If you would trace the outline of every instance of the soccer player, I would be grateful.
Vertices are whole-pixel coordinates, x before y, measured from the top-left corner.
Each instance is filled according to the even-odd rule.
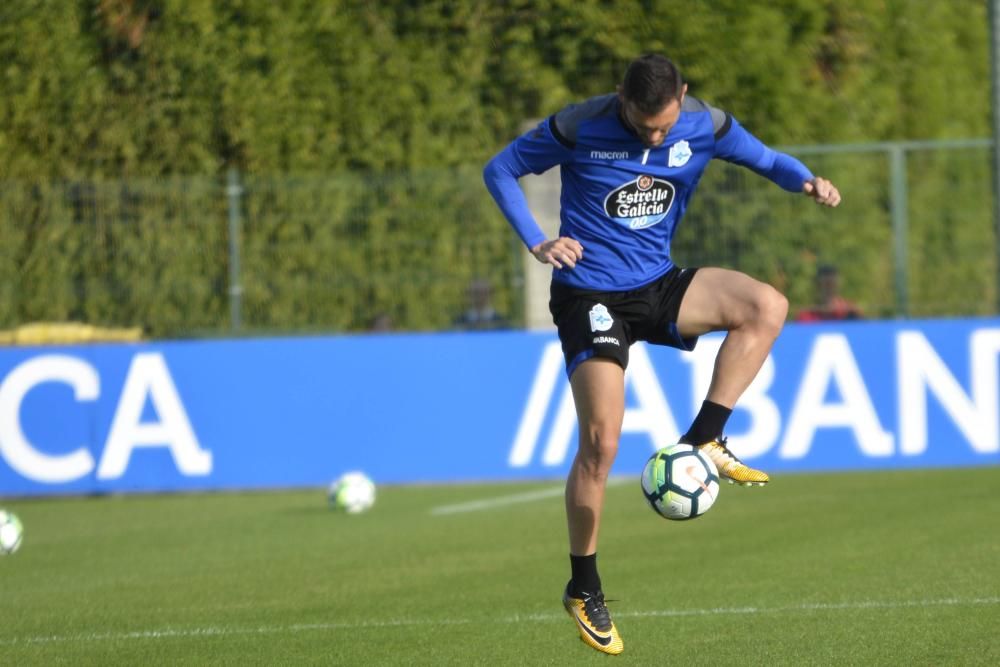
[[[487,164],[483,177],[496,202],[535,259],[553,267],[549,306],[561,341],[579,423],[579,447],[568,476],[565,495],[572,574],[562,599],[584,642],[603,653],[621,653],[624,645],[606,607],[596,561],[598,536],[607,477],[616,454],[624,415],[624,375],[631,343],[639,341],[691,350],[702,333],[726,330],[705,402],[681,441],[700,447],[729,481],[746,485],[768,483],[768,474],[745,465],[727,447],[722,432],[735,403],[759,371],[786,319],[788,300],[774,288],[737,271],[720,268],[680,268],[671,261],[670,242],[709,160],[718,158],[747,167],[789,191],[804,194],[823,206],[838,206],[841,195],[830,181],[813,175],[799,160],[765,146],[727,113],[689,95],[677,67],[667,58],[651,53],[631,62],[616,93],[599,96],[564,108],[506,147]],[[531,214],[517,179],[529,172],[539,174],[558,164],[562,170],[561,223],[558,238],[548,239]]]

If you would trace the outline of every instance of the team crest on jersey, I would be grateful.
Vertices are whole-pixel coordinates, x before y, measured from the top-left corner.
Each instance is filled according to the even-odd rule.
[[[668,167],[680,167],[685,165],[691,157],[692,153],[688,141],[682,140],[676,143],[670,148],[668,156]]]
[[[604,212],[614,221],[633,230],[648,228],[661,222],[669,211],[675,197],[675,186],[666,180],[643,174],[611,191],[604,200]]]
[[[596,304],[589,312],[590,323],[592,332],[604,331],[608,331],[611,327],[613,323],[613,319],[608,311],[607,307],[602,304]]]

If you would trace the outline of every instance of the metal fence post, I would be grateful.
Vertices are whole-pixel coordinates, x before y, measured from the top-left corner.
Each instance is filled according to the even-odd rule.
[[[909,316],[908,279],[908,199],[906,149],[903,144],[893,143],[889,147],[891,188],[890,197],[890,211],[894,240],[894,276],[897,318],[905,318]]]
[[[996,309],[1000,313],[1000,0],[990,0],[988,4],[988,13],[990,40],[992,133],[994,141],[992,145],[993,209],[993,226],[995,234],[996,280],[997,286]]]
[[[228,205],[229,271],[229,294],[231,318],[231,330],[238,331],[241,327],[242,286],[240,280],[240,228],[241,224],[240,207],[240,202],[243,191],[240,183],[239,172],[234,166],[228,170],[228,181],[226,192],[228,199]]]

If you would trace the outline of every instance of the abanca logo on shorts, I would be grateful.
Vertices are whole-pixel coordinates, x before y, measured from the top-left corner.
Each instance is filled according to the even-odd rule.
[[[621,185],[608,194],[604,202],[604,210],[609,217],[616,222],[632,229],[643,229],[657,224],[663,220],[669,211],[675,197],[675,186],[668,181],[647,175],[640,175],[634,180]]]

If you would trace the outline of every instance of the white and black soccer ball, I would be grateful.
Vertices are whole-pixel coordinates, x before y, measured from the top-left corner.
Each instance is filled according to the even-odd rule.
[[[12,554],[20,548],[23,538],[23,525],[16,515],[6,510],[0,509],[0,556]]]
[[[693,519],[707,512],[718,498],[720,488],[718,471],[711,459],[697,448],[686,444],[674,444],[659,450],[650,457],[643,470],[641,480],[642,491],[653,510],[666,519],[677,520]]]
[[[331,483],[328,490],[328,500],[330,507],[336,510],[354,514],[365,512],[373,506],[376,496],[376,487],[372,480],[361,471],[352,471],[343,474]]]

